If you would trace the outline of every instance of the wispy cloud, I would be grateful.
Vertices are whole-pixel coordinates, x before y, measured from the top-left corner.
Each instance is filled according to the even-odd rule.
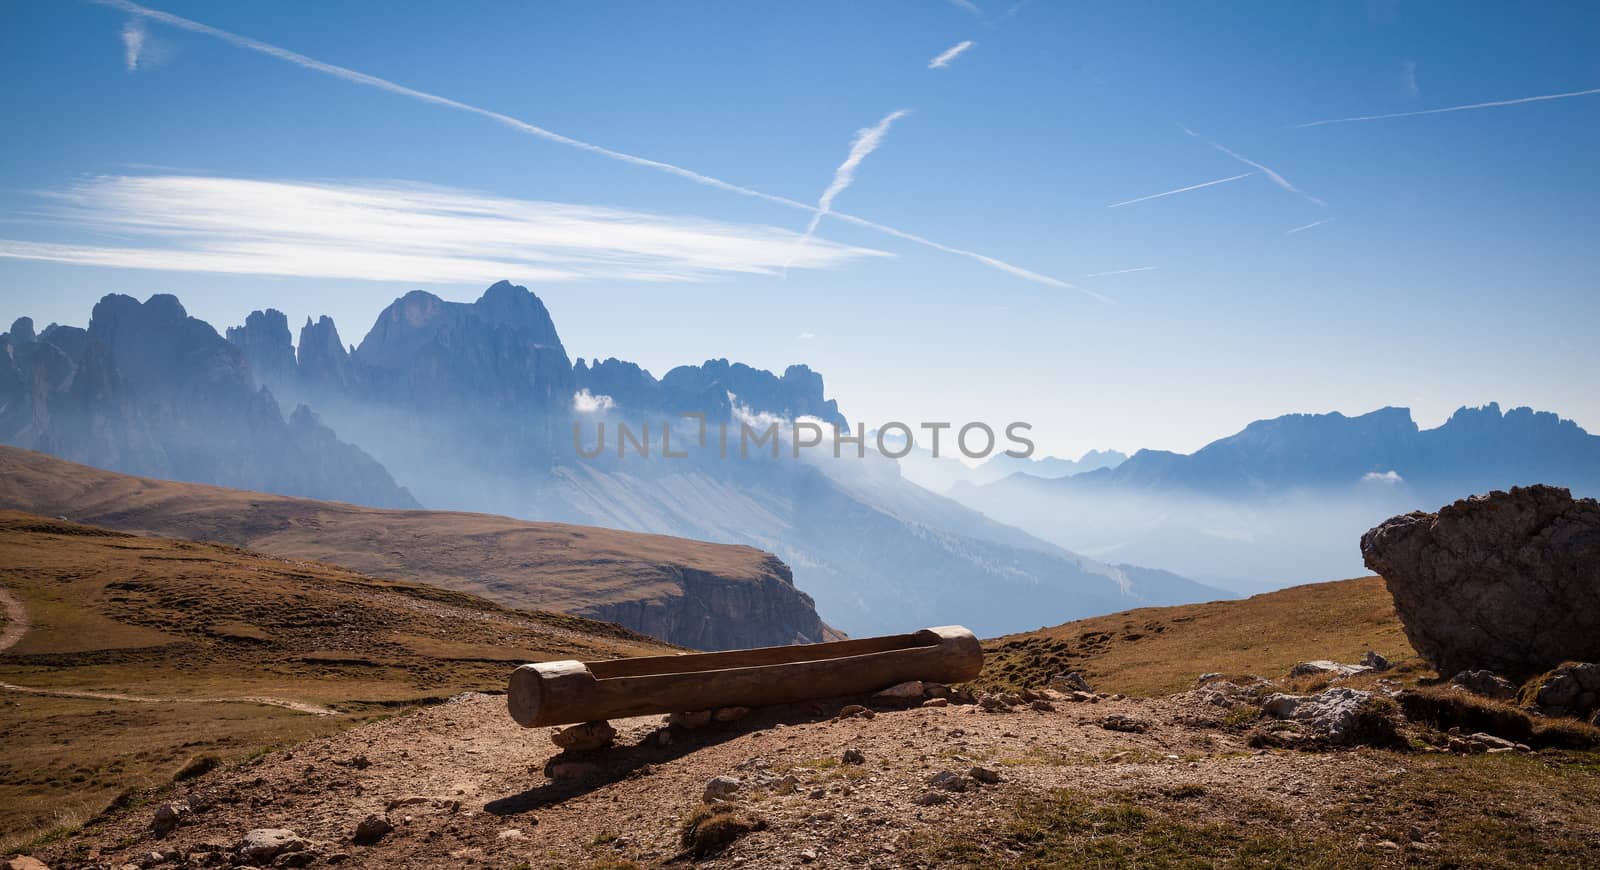
[[[858,130],[846,158],[836,169],[832,180],[820,197],[811,219],[796,246],[798,253],[813,236],[822,218],[831,212],[832,201],[853,183],[857,169],[866,158],[879,147],[893,123],[908,114],[908,110],[901,109],[890,113],[873,126]]]
[[[729,182],[672,164],[626,153],[567,136],[507,115],[312,58],[277,46],[124,0],[93,0],[101,5],[192,32],[212,37],[240,48],[276,58],[299,67],[430,104],[482,117],[523,133],[621,162],[667,173],[706,186],[786,207],[815,213],[817,208],[809,204]],[[1050,286],[1071,287],[1066,283],[976,252],[934,242],[923,237],[862,218],[835,212],[837,219],[937,250],[969,258],[1021,278]]]
[[[1150,266],[1137,267],[1093,273],[1083,277],[1087,278],[1093,278],[1118,275],[1155,270],[1158,267]]]
[[[509,199],[454,189],[404,184],[349,184],[180,176],[107,176],[50,195],[39,226],[62,225],[76,237],[112,237],[117,243],[46,243],[0,239],[0,257],[121,268],[438,283],[479,283],[508,277],[543,282],[591,279],[650,281],[704,280],[726,274],[775,274],[794,253],[795,232],[774,227],[548,202]],[[799,268],[830,269],[880,252],[816,240],[792,263]]]
[[[948,0],[951,4],[981,19],[984,15],[982,9],[975,4],[972,0]]]
[[[970,40],[960,42],[936,56],[928,64],[928,69],[944,69],[955,59],[969,49],[974,46],[974,42]]]
[[[1242,179],[1251,176],[1255,172],[1248,172],[1233,176],[1209,181],[1176,189],[1111,204],[1106,207],[1115,208],[1155,199],[1161,198]]]
[[[1266,166],[1243,156],[1214,141],[1206,139],[1188,128],[1180,125],[1181,129],[1191,137],[1198,139],[1239,162],[1252,167],[1262,172],[1275,184],[1285,190],[1300,196],[1321,207],[1326,207],[1326,202],[1299,189],[1280,174]]]
[[[1508,106],[1578,97],[1600,94],[1600,88],[1585,90],[1463,105],[1431,109],[1314,121],[1295,125],[1296,129],[1327,125],[1429,115]]]
[[[816,335],[810,331],[804,331],[798,334],[797,339],[803,341],[810,341],[815,339]]]
[[[1414,99],[1421,95],[1417,77],[1417,62],[1412,59],[1403,63],[1402,74],[1402,85],[1408,96]]]
[[[1291,235],[1318,227],[1333,222],[1334,218],[1325,218],[1300,226],[1287,230],[1285,235]]]
[[[128,72],[132,72],[138,69],[147,34],[143,19],[136,16],[128,21],[124,26],[121,32],[121,38],[124,48],[125,65]]]

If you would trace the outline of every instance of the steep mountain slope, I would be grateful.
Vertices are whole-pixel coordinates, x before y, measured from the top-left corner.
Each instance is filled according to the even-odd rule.
[[[96,811],[125,789],[167,782],[192,758],[237,759],[262,748],[342,729],[399,708],[464,692],[502,689],[510,668],[527,661],[663,654],[671,649],[620,627],[559,614],[512,610],[460,592],[373,578],[321,563],[280,559],[221,545],[139,536],[27,514],[0,510],[0,598],[10,598],[29,626],[0,657],[0,839],[71,819],[78,810]]]
[[[336,437],[308,407],[297,407],[285,418],[271,395],[256,385],[244,353],[202,321],[189,317],[175,297],[157,294],[142,304],[130,297],[111,294],[96,305],[87,330],[53,325],[35,336],[31,320],[22,317],[0,340],[0,441],[126,472],[393,507],[415,507],[417,502],[368,454]]]
[[[0,506],[114,528],[237,545],[287,558],[320,560],[378,576],[404,579],[474,594],[514,607],[553,610],[617,622],[646,634],[687,646],[710,649],[820,641],[827,634],[808,597],[794,588],[785,564],[756,549],[590,527],[528,522],[481,514],[376,509],[120,475],[13,448],[0,448]]]

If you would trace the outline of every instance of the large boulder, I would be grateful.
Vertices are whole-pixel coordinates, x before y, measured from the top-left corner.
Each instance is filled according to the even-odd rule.
[[[1567,489],[1538,485],[1466,498],[1433,513],[1417,512],[1391,518],[1363,535],[1360,543],[1366,565],[1384,577],[1407,635],[1414,648],[1447,677],[1465,670],[1487,669],[1521,679],[1553,668],[1566,661],[1600,661],[1600,504],[1593,499],[1573,499]]]

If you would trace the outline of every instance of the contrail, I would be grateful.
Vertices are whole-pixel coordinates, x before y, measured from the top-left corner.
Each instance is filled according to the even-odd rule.
[[[909,110],[902,109],[892,112],[883,118],[875,126],[858,130],[846,158],[835,171],[833,179],[820,197],[815,211],[803,234],[794,247],[796,251],[803,247],[813,236],[822,218],[830,213],[833,200],[851,184],[860,165],[882,142],[892,124],[907,114]]]
[[[1150,266],[1139,267],[1108,271],[1089,274],[1084,276],[1086,278],[1092,278],[1125,274],[1154,270],[1158,267]]]
[[[124,0],[90,0],[100,5],[192,32],[212,37],[244,49],[279,59],[299,67],[427,103],[475,115],[536,137],[629,164],[657,170],[703,185],[790,208],[816,213],[819,209],[809,204],[729,182],[668,163],[625,153],[557,133],[510,116],[315,59],[277,46]],[[994,268],[1031,281],[1061,288],[1076,289],[1073,285],[978,253],[945,245],[865,219],[833,212],[835,218],[943,252],[970,258]]]
[[[1537,96],[1432,109],[1314,121],[1295,125],[1295,129],[1335,124],[1398,118],[1498,107],[1600,94],[1600,88],[1579,91]]]
[[[1106,207],[1115,208],[1190,191],[1237,180],[1254,175],[1254,171],[1233,176],[1214,180],[1177,189],[1111,204]]]
[[[1307,230],[1332,222],[1335,218],[1325,218],[1308,224],[1296,227],[1286,231],[1285,235],[1295,234]]]
[[[1188,128],[1180,125],[1180,129],[1192,137],[1199,139],[1219,151],[1233,158],[1262,172],[1275,184],[1285,190],[1296,194],[1321,207],[1326,207],[1326,202],[1299,189],[1278,173],[1266,166],[1244,157],[1220,144],[1200,136]]]
[[[976,44],[970,40],[965,40],[953,46],[932,59],[928,64],[928,69],[939,69],[946,68],[953,60]]]

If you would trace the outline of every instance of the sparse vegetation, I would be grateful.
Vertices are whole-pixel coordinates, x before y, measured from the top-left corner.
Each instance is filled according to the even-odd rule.
[[[1160,695],[1188,689],[1201,671],[1281,677],[1299,661],[1322,659],[1358,661],[1366,650],[1375,650],[1404,665],[1391,672],[1392,677],[1410,682],[1434,676],[1409,646],[1382,579],[1372,577],[1294,587],[1245,599],[1161,608],[1147,608],[1076,621],[1051,628],[985,641],[985,671],[973,685],[988,689],[1042,688],[1056,674],[1072,671],[1082,672],[1096,690],[1137,695]]]
[[[766,827],[765,822],[732,804],[703,804],[695,808],[684,820],[681,826],[680,842],[686,854],[695,857],[702,857],[714,854],[744,835]]]

